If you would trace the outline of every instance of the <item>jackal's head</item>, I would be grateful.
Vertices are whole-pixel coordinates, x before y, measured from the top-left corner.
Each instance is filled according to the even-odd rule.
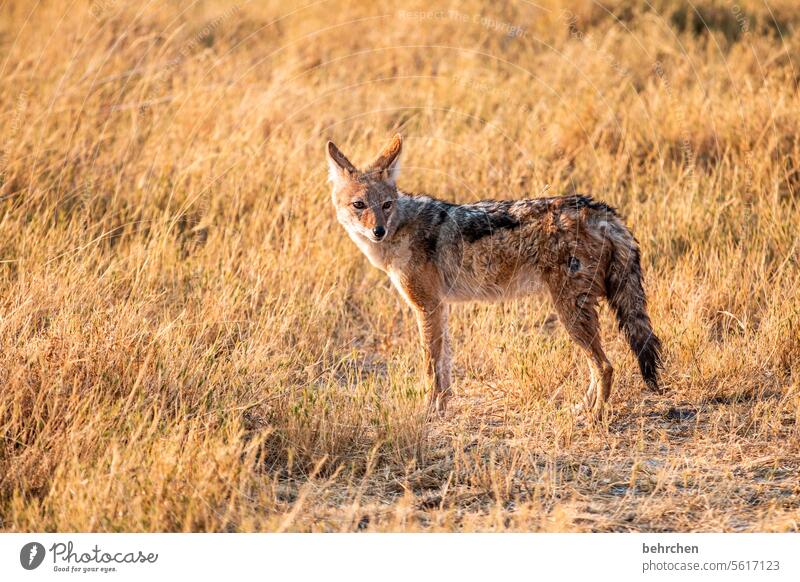
[[[348,232],[358,234],[374,242],[379,242],[389,239],[396,229],[398,220],[396,204],[398,197],[396,182],[399,171],[399,161],[402,148],[402,137],[397,133],[391,142],[370,166],[364,171],[359,171],[331,141],[327,142],[326,150],[329,169],[329,180],[333,186],[332,196],[338,219]]]

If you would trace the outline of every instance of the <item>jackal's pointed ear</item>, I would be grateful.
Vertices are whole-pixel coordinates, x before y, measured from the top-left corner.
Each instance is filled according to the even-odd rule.
[[[355,167],[337,147],[332,141],[328,141],[326,145],[326,153],[329,171],[329,181],[336,186],[341,185],[355,176],[358,172]]]
[[[400,155],[402,151],[402,135],[396,134],[377,159],[369,167],[368,172],[377,174],[385,181],[395,185],[400,171]]]

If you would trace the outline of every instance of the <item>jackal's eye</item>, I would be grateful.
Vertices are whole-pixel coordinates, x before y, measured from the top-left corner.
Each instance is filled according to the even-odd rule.
[[[383,204],[383,209],[385,210],[389,210],[392,206],[392,201],[388,201]]]
[[[352,204],[353,207],[360,210],[366,208],[366,206],[364,202],[360,200],[355,200]]]

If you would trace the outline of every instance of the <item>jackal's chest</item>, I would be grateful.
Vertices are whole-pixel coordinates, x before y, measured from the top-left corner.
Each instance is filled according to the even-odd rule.
[[[403,271],[411,259],[412,255],[410,246],[405,240],[397,242],[389,241],[381,243],[375,243],[357,234],[350,234],[351,238],[373,266],[385,272],[389,273],[393,271]]]
[[[372,242],[357,234],[351,234],[351,238],[355,243],[359,249],[366,257],[373,266],[388,273],[389,265],[389,261],[384,250],[379,245]]]

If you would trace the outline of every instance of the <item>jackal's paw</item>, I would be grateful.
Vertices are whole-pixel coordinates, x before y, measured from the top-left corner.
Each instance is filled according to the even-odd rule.
[[[582,426],[599,424],[603,422],[606,412],[606,407],[591,407],[584,402],[582,402],[571,406],[571,411],[575,419],[577,425]]]
[[[585,416],[586,410],[586,406],[584,402],[579,402],[581,403],[574,404],[570,407],[572,412],[576,417],[580,417]]]
[[[447,408],[447,405],[451,395],[448,393],[440,393],[432,395],[429,404],[429,416],[432,417],[437,416],[441,418],[445,416]]]
[[[591,423],[591,415],[586,406],[585,403],[581,402],[570,406],[569,408],[573,417],[575,426],[578,427],[585,427]]]
[[[594,424],[603,424],[606,419],[608,415],[608,406],[595,406],[591,411],[591,415],[589,415]]]

